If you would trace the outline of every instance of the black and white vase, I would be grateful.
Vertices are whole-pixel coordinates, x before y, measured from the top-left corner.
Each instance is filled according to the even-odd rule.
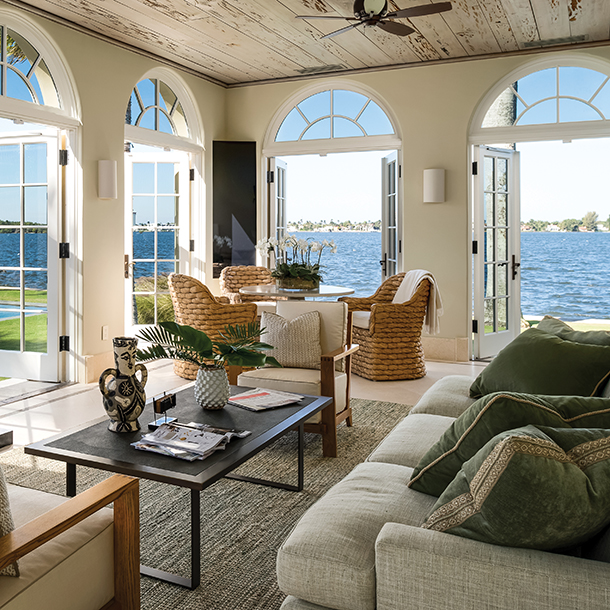
[[[136,364],[135,360],[136,356],[137,339],[132,337],[114,337],[113,342],[115,368],[106,369],[99,378],[99,385],[103,398],[104,407],[111,420],[107,429],[116,432],[133,432],[140,429],[140,425],[137,419],[144,409],[146,400],[145,387],[148,375],[146,367],[140,363]],[[136,375],[137,370],[142,374],[139,380]]]
[[[195,382],[194,389],[195,400],[202,408],[214,410],[222,409],[227,404],[230,395],[230,391],[227,373],[224,368],[216,368],[208,369],[200,366]]]

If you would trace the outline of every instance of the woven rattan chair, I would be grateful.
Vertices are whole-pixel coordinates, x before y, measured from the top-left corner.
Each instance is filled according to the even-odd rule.
[[[256,305],[252,303],[229,304],[226,299],[218,299],[214,297],[207,287],[195,278],[181,274],[170,274],[168,282],[175,315],[175,321],[179,324],[183,324],[191,326],[206,333],[210,338],[215,339],[219,337],[219,332],[224,330],[225,325],[244,324],[255,321],[257,313]],[[196,379],[198,367],[194,364],[177,360],[174,363],[174,372],[181,377],[188,379]]]
[[[392,303],[394,296],[404,278],[405,273],[400,273],[387,279],[372,296],[364,298],[352,297],[343,297],[338,300],[348,303],[349,311],[354,313],[353,341],[360,345],[360,349],[352,356],[352,370],[357,375],[374,381],[416,379],[425,376],[426,370],[421,338],[430,288],[430,282],[426,279],[422,280],[412,298],[406,303]],[[364,323],[360,322],[358,312],[371,312],[363,317]]]
[[[223,268],[220,277],[220,285],[221,293],[224,297],[228,298],[230,303],[242,303],[251,302],[256,303],[258,316],[264,311],[275,312],[275,302],[279,300],[283,300],[283,297],[266,296],[264,301],[260,301],[260,296],[252,295],[244,295],[239,292],[240,287],[249,286],[271,284],[275,283],[275,279],[271,276],[271,272],[268,268],[260,266],[230,266]]]

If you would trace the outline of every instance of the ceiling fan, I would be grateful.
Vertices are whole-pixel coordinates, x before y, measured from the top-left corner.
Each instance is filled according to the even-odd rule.
[[[301,19],[340,19],[359,22],[325,35],[322,39],[331,37],[361,26],[376,26],[389,33],[401,36],[406,36],[414,32],[414,29],[406,25],[391,20],[398,18],[409,18],[440,13],[451,10],[451,2],[441,2],[434,4],[421,5],[404,9],[389,13],[387,9],[388,5],[387,0],[354,0],[354,17],[326,16],[322,15],[308,16],[299,15],[295,17]]]

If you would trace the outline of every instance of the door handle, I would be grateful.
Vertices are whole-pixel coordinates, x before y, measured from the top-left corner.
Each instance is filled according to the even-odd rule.
[[[516,262],[516,257],[513,253],[512,258],[511,266],[512,272],[512,279],[515,280],[517,276],[518,270],[520,266],[520,262]]]
[[[124,255],[124,276],[127,280],[130,276],[130,267],[135,267],[136,263],[134,262],[129,263],[129,255],[125,254],[127,255]]]
[[[382,268],[382,272],[383,276],[385,276],[387,271],[387,253],[384,253],[384,257],[383,259],[379,261]]]

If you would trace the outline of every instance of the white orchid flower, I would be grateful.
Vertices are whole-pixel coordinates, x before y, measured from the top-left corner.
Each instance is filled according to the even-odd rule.
[[[323,247],[319,242],[315,242],[315,241],[310,244],[311,252],[318,252],[322,250],[324,248]]]
[[[309,243],[307,240],[303,239],[299,239],[297,242],[297,245],[299,249],[303,251],[307,251],[309,247]]]

